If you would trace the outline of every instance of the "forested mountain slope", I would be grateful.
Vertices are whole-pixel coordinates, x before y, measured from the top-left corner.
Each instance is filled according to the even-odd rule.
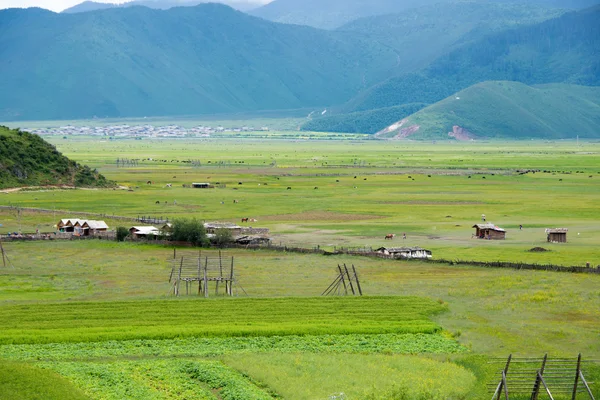
[[[207,4],[194,7],[181,7],[163,11],[139,7],[112,9],[76,14],[57,14],[39,9],[12,9],[0,11],[0,95],[0,120],[33,119],[67,119],[99,117],[183,115],[298,108],[344,103],[361,88],[382,80],[395,63],[396,56],[393,50],[353,34],[322,31],[307,27],[277,24],[252,17],[222,5]]]
[[[429,66],[420,72],[391,78],[362,92],[343,107],[343,112],[361,111],[417,102],[433,103],[474,84],[489,80],[505,80],[522,82],[528,84],[553,83],[568,83],[593,86],[600,86],[600,5],[592,8],[564,14],[560,17],[530,26],[526,26],[490,34],[438,58]]]
[[[437,58],[467,44],[478,40],[487,35],[518,26],[536,24],[562,15],[569,10],[554,8],[546,8],[535,5],[473,1],[462,1],[437,4],[413,9],[399,13],[357,19],[337,29],[341,31],[348,31],[360,33],[383,44],[390,46],[398,52],[397,73],[413,72],[426,67]]]
[[[0,125],[0,188],[20,187],[34,185],[67,185],[71,186],[100,187],[114,186],[114,182],[108,181],[96,171],[70,160],[57,151],[55,147],[46,142],[39,136],[17,130],[12,130]]]
[[[307,25],[325,29],[334,29],[357,19],[372,16],[403,12],[412,9],[429,5],[434,5],[457,1],[455,0],[421,0],[417,1],[407,0],[274,0],[268,4],[251,11],[252,14],[272,21],[293,24]],[[598,0],[475,0],[481,3],[517,3],[525,5],[535,5],[554,8],[573,9],[585,8],[597,4]]]

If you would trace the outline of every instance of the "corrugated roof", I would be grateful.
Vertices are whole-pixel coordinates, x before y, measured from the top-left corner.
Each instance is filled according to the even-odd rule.
[[[129,229],[135,229],[135,233],[138,234],[144,234],[142,235],[149,234],[159,234],[159,230],[155,227],[153,226],[135,226]]]
[[[496,231],[505,232],[505,230],[497,226],[492,223],[486,223],[484,224],[476,224],[472,227],[475,228],[484,229],[488,229]]]
[[[108,225],[103,221],[89,220],[85,220],[83,224],[84,225],[88,224],[86,225],[91,229],[108,229]]]
[[[544,231],[548,234],[551,233],[566,233],[568,232],[568,228],[549,228]]]

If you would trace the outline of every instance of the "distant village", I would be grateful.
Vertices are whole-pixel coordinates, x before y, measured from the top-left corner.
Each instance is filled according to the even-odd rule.
[[[237,133],[246,132],[265,132],[270,130],[265,126],[259,128],[248,126],[233,127],[227,128],[220,126],[215,127],[209,126],[200,126],[188,128],[176,125],[157,126],[149,125],[119,125],[97,126],[93,127],[87,126],[73,126],[69,125],[53,128],[24,129],[32,133],[40,135],[55,135],[62,136],[75,135],[96,136],[114,138],[179,138],[202,137],[209,137],[213,134],[217,134],[229,132]]]

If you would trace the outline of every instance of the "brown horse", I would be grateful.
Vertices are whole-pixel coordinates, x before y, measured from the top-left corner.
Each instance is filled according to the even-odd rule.
[[[385,237],[386,240],[389,240],[387,239],[392,240],[395,236],[395,234],[387,234]]]
[[[242,218],[241,220],[242,224],[244,222],[248,222],[249,220],[249,218]]]

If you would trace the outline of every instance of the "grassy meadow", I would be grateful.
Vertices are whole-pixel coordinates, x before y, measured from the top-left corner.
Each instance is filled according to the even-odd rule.
[[[173,299],[169,282],[171,248],[162,245],[90,241],[3,242],[10,265],[0,269],[0,399],[128,399],[489,399],[487,384],[496,383],[497,365],[488,364],[490,357],[535,356],[600,358],[600,275],[500,269],[344,256],[327,256],[229,248],[223,252],[235,259],[238,288],[235,298],[183,296]],[[243,216],[258,219],[250,225],[271,228],[274,243],[324,248],[416,245],[433,250],[433,257],[453,260],[516,261],[570,265],[600,264],[600,231],[597,205],[600,198],[600,142],[423,143],[344,140],[331,141],[234,139],[172,140],[102,140],[95,138],[50,139],[67,156],[95,168],[122,187],[114,190],[38,188],[0,193],[0,205],[43,208],[46,213],[0,209],[0,232],[52,232],[54,223],[75,211],[103,214],[110,227],[133,225],[110,216],[196,217],[203,220],[240,222]],[[319,298],[335,277],[337,264],[356,265],[365,298]],[[473,226],[482,216],[507,230],[506,241],[472,240]],[[544,228],[569,227],[567,244],[546,244]],[[182,187],[193,182],[221,183],[226,187],[205,190]],[[116,158],[140,159],[137,167],[116,168]],[[600,380],[600,368],[590,364],[585,371],[588,381]],[[531,247],[544,247],[547,252],[530,252]],[[383,239],[388,232],[398,235],[391,241]],[[216,250],[202,249],[203,255],[215,255]],[[592,384],[594,395],[600,395],[599,384]],[[200,167],[192,167],[188,160],[200,160]]]

